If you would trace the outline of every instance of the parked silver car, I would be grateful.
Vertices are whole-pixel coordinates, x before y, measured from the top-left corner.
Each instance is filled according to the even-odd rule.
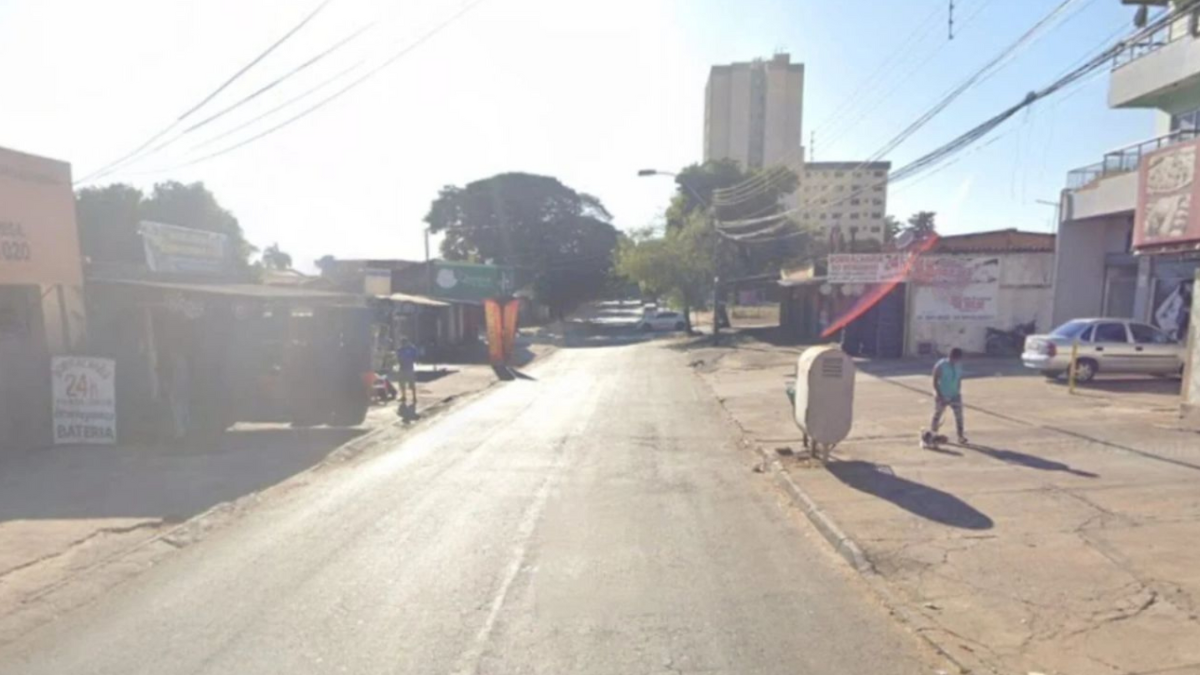
[[[1057,377],[1067,372],[1070,365],[1072,345],[1078,342],[1077,382],[1088,382],[1098,373],[1125,373],[1171,375],[1181,373],[1184,361],[1182,346],[1166,333],[1151,325],[1125,319],[1093,318],[1068,321],[1047,335],[1032,335],[1026,338],[1022,359],[1025,366],[1039,371],[1048,377]]]

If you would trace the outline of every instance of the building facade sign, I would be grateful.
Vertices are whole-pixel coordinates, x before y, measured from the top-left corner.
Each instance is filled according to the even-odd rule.
[[[443,298],[474,301],[509,296],[515,291],[515,270],[510,267],[453,262],[438,261],[434,264],[434,271],[432,295]]]
[[[70,169],[69,164],[0,148],[0,284],[78,285],[83,282]]]
[[[1000,259],[994,256],[967,257],[963,256],[921,256],[910,277],[914,284],[912,318],[921,321],[979,321],[992,320],[997,317],[1000,286]]]
[[[152,272],[219,275],[227,271],[229,265],[228,238],[224,234],[148,221],[141,221],[138,232],[142,235],[147,265]]]
[[[53,358],[51,367],[53,416],[53,439],[55,444],[116,444],[116,415],[114,379],[115,363],[112,359],[72,356]]]
[[[828,267],[827,282],[838,284],[873,284],[901,280],[910,254],[902,253],[873,253],[851,254],[829,254],[828,259]]]
[[[1139,192],[1133,240],[1134,248],[1140,250],[1175,246],[1187,243],[1200,243],[1200,168],[1200,140],[1169,146],[1146,155],[1139,166]]]

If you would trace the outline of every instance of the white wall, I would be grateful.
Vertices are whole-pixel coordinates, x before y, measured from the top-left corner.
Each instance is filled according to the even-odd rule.
[[[1060,224],[1057,241],[1057,253],[1052,324],[1057,325],[1073,318],[1101,315],[1104,284],[1106,254],[1124,252],[1131,225],[1128,215],[1107,218],[1082,221],[1067,221]]]
[[[1138,172],[1133,171],[1105,177],[1083,188],[1068,193],[1066,219],[1077,220],[1121,214],[1131,214],[1136,210],[1139,180]]]
[[[1200,429],[1200,328],[1196,325],[1200,315],[1200,293],[1193,293],[1191,316],[1191,325],[1188,338],[1188,352],[1182,392],[1182,400],[1181,411],[1185,417]],[[1197,280],[1195,288],[1200,290],[1200,270],[1196,275]]]
[[[1175,87],[1196,85],[1184,81],[1200,73],[1200,41],[1192,37],[1183,37],[1167,44],[1157,50],[1118,67],[1111,72],[1108,101],[1110,107],[1147,107],[1158,104],[1157,99]]]
[[[917,355],[919,343],[932,342],[939,353],[947,353],[952,347],[958,347],[969,353],[983,353],[986,345],[986,329],[990,327],[1008,330],[1020,324],[1034,319],[1038,331],[1051,329],[1053,301],[1052,279],[1054,268],[1054,253],[1000,253],[1001,275],[996,318],[988,321],[933,322],[913,319],[913,304],[907,306],[909,338],[907,344],[910,355]],[[990,254],[963,254],[964,258]]]

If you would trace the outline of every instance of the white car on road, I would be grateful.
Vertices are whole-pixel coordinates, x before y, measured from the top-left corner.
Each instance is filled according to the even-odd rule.
[[[1048,377],[1060,377],[1069,369],[1073,344],[1079,345],[1075,380],[1086,383],[1100,373],[1171,375],[1181,373],[1183,365],[1183,350],[1181,345],[1161,330],[1148,324],[1125,319],[1105,318],[1069,320],[1047,335],[1031,335],[1026,338],[1022,361],[1026,367],[1038,370]]]
[[[661,331],[680,331],[685,329],[687,325],[683,315],[679,312],[667,311],[655,311],[651,312],[647,312],[638,323],[638,330],[642,332]]]

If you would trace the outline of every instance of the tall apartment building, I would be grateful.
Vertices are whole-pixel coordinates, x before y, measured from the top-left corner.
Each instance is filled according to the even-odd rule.
[[[827,233],[830,238],[845,243],[868,240],[882,241],[884,237],[884,224],[887,211],[887,183],[891,162],[810,162],[803,166],[796,200],[800,210],[795,219],[803,226],[818,228]]]
[[[1200,261],[1200,209],[1189,191],[1200,186],[1200,27],[1200,4],[1160,27],[1153,19],[1141,34],[1127,40],[1110,67],[1108,101],[1109,108],[1156,110],[1157,124],[1154,138],[1104,153],[1099,162],[1070,171],[1061,198],[1055,277],[1054,322],[1093,316],[1125,317],[1155,324],[1168,332],[1183,333],[1189,321],[1179,311],[1181,297],[1189,297]],[[1176,13],[1187,2],[1171,2],[1169,10]]]
[[[781,53],[767,60],[712,66],[705,92],[704,160],[733,159],[749,169],[782,164],[794,167],[803,161],[802,138],[802,121],[804,64],[790,62],[789,54]]]

